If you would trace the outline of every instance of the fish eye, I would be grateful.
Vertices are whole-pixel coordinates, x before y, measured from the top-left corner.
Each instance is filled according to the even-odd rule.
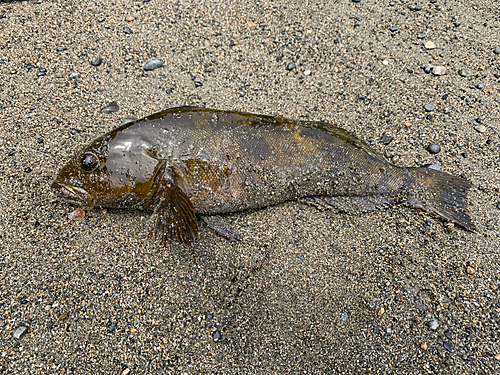
[[[91,153],[85,153],[82,157],[81,162],[81,166],[83,170],[89,172],[94,170],[99,164],[99,163],[95,155]]]

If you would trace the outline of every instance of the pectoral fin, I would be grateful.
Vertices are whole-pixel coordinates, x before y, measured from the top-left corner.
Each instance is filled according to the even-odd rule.
[[[162,199],[156,207],[153,214],[154,220],[154,224],[150,231],[150,236],[156,239],[160,239],[164,246],[176,242],[182,244],[193,246],[196,239],[199,238],[196,216],[191,202],[186,194],[175,184],[167,184],[164,190],[162,191],[163,195]]]

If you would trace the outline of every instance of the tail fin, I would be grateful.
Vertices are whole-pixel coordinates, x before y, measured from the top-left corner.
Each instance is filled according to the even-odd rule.
[[[475,227],[471,220],[467,207],[467,192],[471,185],[467,180],[442,172],[426,168],[413,168],[409,170],[414,179],[414,190],[410,192],[408,203],[418,208],[435,215],[443,219],[451,221],[470,231],[475,231]]]

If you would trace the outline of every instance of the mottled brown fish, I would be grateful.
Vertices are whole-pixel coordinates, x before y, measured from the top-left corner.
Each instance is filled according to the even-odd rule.
[[[468,181],[439,171],[425,168],[400,168],[388,162],[365,143],[346,131],[324,122],[302,121],[245,113],[188,107],[169,109],[122,126],[98,138],[64,166],[52,186],[66,200],[82,206],[129,207],[152,209],[154,225],[150,233],[165,244],[175,242],[192,245],[198,237],[197,215],[214,215],[259,208],[293,200],[301,200],[318,206],[356,212],[391,206],[396,203],[407,203],[470,230],[475,230],[467,210],[467,192],[470,185]],[[239,234],[223,222],[212,218],[206,220],[212,228],[228,238],[238,239]]]

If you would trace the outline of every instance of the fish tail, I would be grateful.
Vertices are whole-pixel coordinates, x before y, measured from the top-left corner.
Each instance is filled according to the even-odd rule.
[[[451,221],[464,228],[470,231],[477,230],[471,220],[467,207],[467,194],[470,187],[471,183],[465,179],[442,172],[427,168],[411,168],[409,171],[413,178],[414,189],[410,192],[409,196],[408,203],[415,207],[423,210],[446,220]]]

